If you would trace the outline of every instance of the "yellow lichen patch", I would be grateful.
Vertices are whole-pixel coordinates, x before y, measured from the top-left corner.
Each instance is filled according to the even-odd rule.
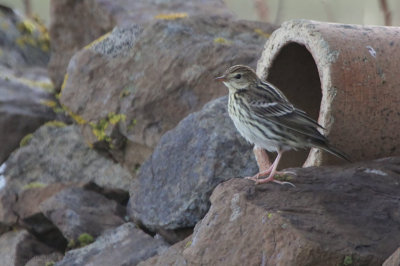
[[[214,39],[214,43],[226,45],[231,45],[232,43],[232,41],[226,39],[221,37],[218,37]]]
[[[111,124],[114,125],[121,121],[125,121],[126,119],[126,115],[124,114],[119,114],[111,113],[108,115],[108,119]]]
[[[87,123],[87,122],[84,118],[79,115],[74,113],[67,107],[63,105],[64,110],[65,110],[68,114],[77,124],[82,125]]]
[[[64,77],[62,85],[60,90],[60,94],[61,94],[66,86],[69,76],[69,75],[67,72]]]
[[[57,102],[56,102],[52,100],[43,100],[42,99],[41,104],[51,108],[55,108],[57,106]]]
[[[23,190],[30,189],[41,188],[46,187],[46,184],[39,182],[32,182],[30,183],[29,183],[22,187],[24,188],[22,188]]]
[[[84,47],[84,49],[89,49],[91,48],[98,43],[102,41],[106,38],[112,33],[110,32],[108,32],[97,39],[93,41]]]
[[[102,119],[97,123],[90,122],[89,125],[90,125],[92,129],[92,133],[94,134],[99,141],[103,141],[110,142],[111,140],[110,135],[109,137],[106,133],[106,129],[108,128],[109,124],[108,119]]]
[[[61,128],[66,126],[68,125],[64,123],[64,122],[56,120],[51,121],[47,122],[46,121],[45,126],[53,127],[57,127]]]
[[[184,250],[185,249],[191,246],[192,242],[191,240],[189,241],[185,244]]]
[[[172,13],[166,14],[168,13],[163,13],[155,16],[156,19],[165,20],[174,20],[188,17],[188,14],[186,13]]]
[[[265,32],[261,29],[260,28],[256,28],[255,30],[254,28],[254,32],[261,36],[265,38],[269,38],[270,36],[270,34]]]
[[[93,135],[99,140],[97,141],[105,141],[110,144],[109,145],[110,148],[114,148],[111,142],[111,137],[107,134],[107,130],[110,125],[115,125],[121,121],[125,121],[126,119],[126,115],[124,114],[116,114],[112,112],[107,115],[107,117],[102,119],[96,123],[92,122],[89,123],[90,127],[91,125]]]
[[[25,19],[25,20],[19,23],[18,23],[17,27],[20,32],[23,33],[31,34],[35,31],[36,27],[35,23],[32,21],[28,19]]]
[[[72,113],[74,112],[70,112],[68,113],[74,121],[80,125],[86,124],[87,122],[84,118],[79,115]]]
[[[21,139],[19,146],[22,147],[23,147],[29,144],[29,143],[33,137],[33,134],[31,133],[29,134],[28,134]]]

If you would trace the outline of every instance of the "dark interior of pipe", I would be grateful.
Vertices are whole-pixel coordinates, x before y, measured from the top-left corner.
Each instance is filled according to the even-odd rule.
[[[304,111],[317,121],[318,119],[322,97],[321,84],[317,67],[315,62],[310,52],[304,46],[297,43],[290,43],[283,47],[273,61],[266,79],[280,89],[294,105],[296,107]],[[280,164],[280,169],[291,167],[299,167],[303,165],[309,153],[309,149],[300,151],[292,151],[285,153]]]

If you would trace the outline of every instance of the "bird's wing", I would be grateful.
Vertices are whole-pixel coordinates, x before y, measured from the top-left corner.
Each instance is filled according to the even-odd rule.
[[[268,117],[283,116],[292,113],[295,109],[290,103],[286,102],[271,102],[260,100],[255,100],[250,102],[250,105],[255,112],[260,114],[260,116]]]
[[[311,118],[303,111],[299,109],[294,108],[293,105],[288,102],[271,102],[267,103],[258,101],[249,102],[256,116],[257,116],[261,119],[267,119],[271,122],[290,129],[310,137],[325,140],[325,139],[317,130],[318,127],[323,128],[315,120]]]

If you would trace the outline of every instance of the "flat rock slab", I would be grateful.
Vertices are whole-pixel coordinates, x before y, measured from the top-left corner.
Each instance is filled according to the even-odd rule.
[[[257,167],[252,150],[252,146],[243,139],[236,130],[227,112],[227,96],[209,102],[201,111],[190,115],[180,122],[176,128],[166,133],[161,139],[154,152],[141,168],[137,179],[132,184],[130,192],[131,197],[129,202],[128,213],[132,219],[142,224],[149,229],[154,231],[165,230],[171,230],[192,227],[205,215],[210,205],[209,198],[213,190],[218,184],[236,176],[248,176],[257,172]]]
[[[255,186],[253,182],[241,179],[234,179],[217,186],[211,197],[211,208],[203,220],[197,224],[191,241],[187,242],[181,253],[177,253],[175,248],[140,265],[174,265],[163,263],[163,256],[176,256],[177,265],[332,265],[381,265],[398,247],[400,236],[399,190],[400,186],[400,157],[396,157],[338,167],[329,167],[294,169],[298,176],[292,180],[296,188],[274,184],[266,184]]]
[[[155,239],[136,228],[136,226],[132,223],[127,223],[114,229],[108,230],[93,243],[85,247],[67,252],[63,260],[55,264],[57,266],[80,266],[85,265],[108,266],[123,266],[127,265],[134,266],[139,262],[160,253],[168,247],[163,241]]]

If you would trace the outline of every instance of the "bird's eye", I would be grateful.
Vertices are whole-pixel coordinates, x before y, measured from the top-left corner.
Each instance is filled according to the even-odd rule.
[[[241,78],[241,74],[238,74],[233,77],[236,79],[240,79]]]

